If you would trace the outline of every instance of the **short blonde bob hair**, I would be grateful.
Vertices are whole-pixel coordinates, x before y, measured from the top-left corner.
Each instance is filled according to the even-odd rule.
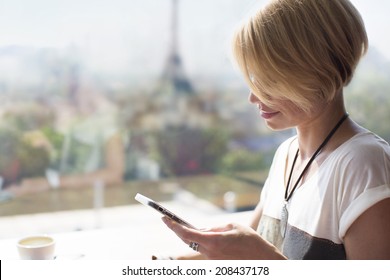
[[[233,55],[236,61],[253,93],[266,105],[272,106],[272,100],[276,99],[289,100],[304,111],[310,111],[313,103],[319,100],[330,102],[341,89],[349,83],[360,59],[366,52],[368,48],[368,40],[363,20],[356,8],[347,0],[273,0],[265,7],[256,13],[235,32],[233,40]]]

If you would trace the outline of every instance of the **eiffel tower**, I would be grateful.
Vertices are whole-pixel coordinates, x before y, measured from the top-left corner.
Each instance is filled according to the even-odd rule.
[[[188,96],[194,95],[195,92],[191,83],[187,77],[184,70],[182,60],[178,50],[178,0],[172,0],[171,27],[171,38],[169,51],[164,70],[160,79],[159,84],[158,91],[164,94],[168,94],[174,97],[183,96],[183,95]]]

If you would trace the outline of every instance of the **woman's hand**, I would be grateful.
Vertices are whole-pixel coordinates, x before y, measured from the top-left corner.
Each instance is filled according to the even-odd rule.
[[[162,217],[164,223],[182,239],[186,244],[190,244],[190,242],[195,242],[199,244],[198,251],[208,259],[233,259],[237,260],[242,259],[286,259],[273,245],[261,238],[257,232],[251,228],[236,224],[230,224],[220,227],[209,229],[203,231],[191,229],[181,225],[173,221],[166,217]]]

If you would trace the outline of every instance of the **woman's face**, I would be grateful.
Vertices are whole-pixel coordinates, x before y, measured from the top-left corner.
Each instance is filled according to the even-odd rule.
[[[270,107],[261,102],[259,98],[254,94],[250,91],[249,100],[252,104],[256,105],[259,110],[260,115],[265,121],[267,126],[273,130],[283,130],[298,126],[303,124],[307,122],[312,119],[315,115],[319,113],[321,106],[315,106],[312,111],[314,113],[308,113],[302,110],[289,100],[279,100],[271,99],[272,107]]]

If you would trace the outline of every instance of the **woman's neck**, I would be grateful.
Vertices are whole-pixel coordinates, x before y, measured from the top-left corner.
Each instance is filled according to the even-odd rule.
[[[298,145],[300,152],[300,158],[303,160],[310,158],[325,139],[329,133],[346,113],[344,105],[342,93],[340,93],[336,99],[319,110],[312,118],[297,126]],[[325,148],[329,150],[334,150],[331,148],[336,146],[331,143],[340,143],[340,137],[346,133],[340,132],[340,131],[345,129],[346,126],[350,126],[350,122],[345,121],[334,135]]]

